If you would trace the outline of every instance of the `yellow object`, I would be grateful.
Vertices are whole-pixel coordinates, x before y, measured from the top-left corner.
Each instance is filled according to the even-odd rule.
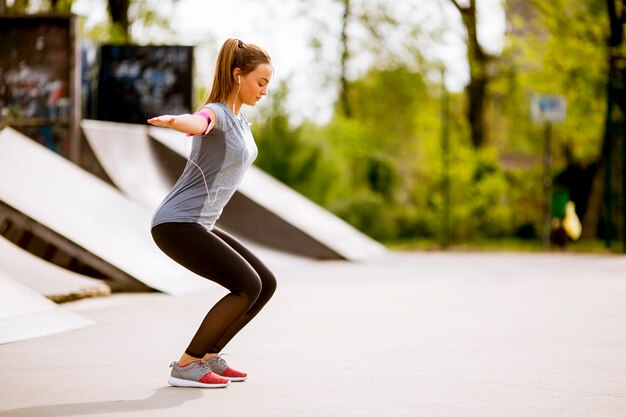
[[[571,201],[566,202],[566,211],[565,216],[563,222],[563,227],[569,237],[573,240],[579,240],[582,230],[582,226],[580,221],[575,211],[575,204]]]

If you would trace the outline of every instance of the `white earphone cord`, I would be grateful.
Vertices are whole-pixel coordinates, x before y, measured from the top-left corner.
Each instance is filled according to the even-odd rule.
[[[233,116],[235,113],[235,106],[241,86],[240,81],[240,76],[238,76],[238,88],[233,104],[233,109],[232,107]]]
[[[210,199],[210,194],[208,186],[205,175],[203,171],[200,166],[190,159],[190,153],[187,159],[188,161],[198,168],[202,176],[207,194],[207,196],[209,199],[209,206],[211,206]],[[185,138],[185,152],[187,155],[187,138]]]

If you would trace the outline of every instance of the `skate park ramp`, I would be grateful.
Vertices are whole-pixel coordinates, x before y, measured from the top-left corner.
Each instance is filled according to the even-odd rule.
[[[12,279],[10,275],[4,272],[0,264],[0,344],[8,343],[72,330],[93,324],[92,321],[65,310],[36,292]]]
[[[155,210],[173,185],[170,179],[156,163],[151,145],[146,126],[87,120],[82,120],[81,125],[85,137],[96,158],[106,173],[118,189],[129,198],[149,209]]]
[[[238,190],[229,203],[218,222],[219,226],[241,237],[281,251],[319,259],[343,259],[356,261],[371,258],[385,253],[384,247],[343,221],[257,168],[252,166]],[[90,120],[82,120],[81,126],[89,144],[100,163],[117,187],[134,200],[148,207],[156,207],[171,188],[184,168],[192,141],[183,134],[169,129]]]
[[[82,298],[110,295],[111,290],[102,280],[91,278],[68,270],[38,257],[1,236],[0,237],[0,269],[14,280],[53,301],[60,302],[70,301]]]
[[[153,289],[176,295],[208,288],[214,285],[182,268],[160,252],[150,237],[150,228],[151,213],[123,196],[118,190],[11,128],[0,130],[0,211],[14,223],[60,248],[111,279],[111,287],[115,290],[119,287],[127,291],[138,290],[143,291]]]

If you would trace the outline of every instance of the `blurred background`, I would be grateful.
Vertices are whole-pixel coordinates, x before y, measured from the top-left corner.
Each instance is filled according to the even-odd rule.
[[[259,148],[258,167],[387,246],[395,249],[466,248],[528,250],[625,251],[624,161],[626,157],[624,142],[626,103],[624,25],[626,10],[623,2],[611,0],[422,0],[276,0],[256,1],[145,0],[0,0],[0,108],[0,127],[10,125],[66,157],[95,172],[82,148],[76,123],[83,118],[140,124],[155,114],[190,112],[202,104],[211,84],[215,59],[222,42],[231,36],[264,47],[272,56],[276,74],[267,97],[254,109],[245,108]],[[72,113],[72,79],[77,79],[77,111]],[[35,51],[56,49],[42,62]]]

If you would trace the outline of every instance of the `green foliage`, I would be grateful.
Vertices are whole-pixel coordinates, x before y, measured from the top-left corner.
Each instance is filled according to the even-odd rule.
[[[260,116],[261,123],[253,123],[252,128],[259,151],[256,165],[279,180],[289,185],[320,204],[324,204],[332,193],[335,181],[335,175],[339,168],[337,161],[333,159],[333,152],[327,152],[324,143],[318,139],[320,131],[316,126],[306,124],[296,127],[290,125],[284,101],[287,94],[287,87],[284,80],[273,94],[270,109]]]
[[[346,221],[375,239],[383,241],[397,239],[398,225],[391,210],[392,207],[386,199],[380,194],[370,191],[361,191],[348,197],[335,200],[328,208]]]
[[[421,210],[423,214],[422,222],[427,222],[430,227],[421,226],[422,236],[440,237],[443,230],[449,230],[448,242],[463,242],[473,238],[481,237],[490,238],[508,236],[514,227],[513,207],[517,198],[528,198],[517,193],[511,188],[511,177],[499,167],[498,154],[494,148],[486,148],[476,151],[469,145],[457,143],[452,149],[450,157],[451,161],[449,173],[450,179],[450,190],[449,225],[445,225],[445,215],[444,189],[440,181],[434,181],[428,184],[420,184],[415,190],[416,195],[428,195]]]
[[[10,14],[24,14],[28,12],[30,4],[30,0],[14,0],[12,5],[7,5],[7,12]]]
[[[166,1],[160,0],[130,0],[128,12],[129,20],[131,22],[130,31],[130,35],[134,42],[142,44],[147,42],[152,43],[160,43],[169,44],[176,34],[170,23],[170,16],[173,12],[179,0],[170,0]]]
[[[547,2],[534,0],[526,8],[531,11],[532,20],[524,20],[515,15],[510,15],[509,19],[517,30],[508,37],[509,45],[502,58],[502,76],[493,92],[506,98],[506,105],[503,109],[515,114],[500,114],[511,121],[508,127],[509,140],[517,142],[516,147],[536,153],[541,147],[542,132],[530,122],[529,115],[531,94],[559,94],[567,99],[567,114],[565,122],[555,127],[554,134],[557,164],[564,163],[562,150],[566,149],[573,154],[575,160],[589,161],[596,158],[600,148],[605,110],[607,59],[605,44],[608,33],[608,22],[603,2],[598,0],[560,1]]]
[[[283,83],[274,94],[270,107],[253,126],[259,149],[258,166],[330,210],[367,234],[382,241],[410,240],[419,237],[438,238],[444,229],[443,158],[441,144],[440,98],[436,96],[438,90],[428,85],[420,75],[403,68],[375,70],[351,84],[351,99],[354,106],[354,117],[348,118],[338,114],[325,127],[307,123],[294,127],[289,124],[284,102],[288,92]],[[463,242],[476,237],[494,238],[510,236],[518,225],[517,220],[537,219],[531,203],[528,214],[513,213],[513,207],[524,207],[523,202],[533,201],[532,192],[518,184],[524,178],[504,171],[499,165],[499,153],[494,147],[486,147],[477,153],[471,146],[462,110],[462,96],[451,96],[451,116],[449,160],[450,210],[448,228],[452,242]]]
[[[74,2],[74,0],[59,0],[56,2],[55,11],[58,13],[71,13],[72,6]]]
[[[398,180],[397,169],[394,160],[386,155],[373,153],[368,155],[365,162],[366,176],[368,187],[373,191],[390,200],[391,198]]]
[[[169,15],[179,0],[171,0],[164,2],[160,0],[130,0],[128,9],[129,31],[128,34],[120,24],[111,22],[109,7],[106,7],[110,17],[105,21],[97,23],[90,27],[85,27],[85,21],[81,22],[81,37],[98,43],[121,44],[170,43],[171,39],[175,37],[175,33],[170,24],[170,19]],[[70,8],[74,0],[59,0],[58,6],[67,4]]]

